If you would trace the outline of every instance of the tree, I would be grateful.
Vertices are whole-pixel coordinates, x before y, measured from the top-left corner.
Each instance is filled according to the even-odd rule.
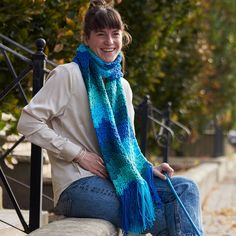
[[[203,80],[207,77],[211,70],[211,65],[205,62],[211,54],[210,50],[199,50],[205,47],[205,40],[202,35],[203,26],[198,22],[204,13],[204,8],[200,5],[201,1],[194,0],[174,1],[157,1],[153,0],[147,1],[127,1],[123,0],[119,7],[124,19],[129,26],[129,31],[133,37],[133,42],[126,52],[127,60],[127,77],[130,81],[136,94],[142,95],[149,93],[155,105],[159,108],[164,108],[169,101],[172,102],[174,115],[178,119],[182,119],[190,125],[195,124],[199,119],[195,116],[191,116],[204,105],[199,103],[197,96],[197,86],[199,79]]]
[[[203,0],[177,0],[173,1],[159,0],[121,0],[114,1],[108,1],[115,4],[124,19],[133,38],[132,44],[125,50],[126,60],[126,72],[125,76],[130,82],[135,95],[142,96],[146,94],[150,94],[154,105],[160,109],[164,108],[168,101],[172,102],[173,118],[181,121],[197,132],[201,132],[211,120],[216,118],[228,128],[233,127],[236,114],[235,109],[235,79],[236,67],[234,58],[235,48],[235,20],[234,13],[236,9],[236,4],[234,0],[223,1]],[[22,0],[16,1],[2,0],[0,4],[0,31],[23,45],[33,49],[35,40],[40,37],[45,38],[47,42],[46,53],[49,58],[59,63],[69,62],[74,55],[74,51],[79,42],[82,19],[90,1],[76,0],[61,1],[57,0]],[[18,115],[14,108],[19,106],[21,102],[10,94],[1,106],[8,111]],[[0,68],[0,83],[1,89],[7,84],[3,63]],[[25,84],[30,88],[30,81]],[[18,63],[18,69],[22,66]]]
[[[235,60],[236,44],[236,33],[235,29],[236,21],[234,14],[236,7],[236,2],[232,0],[226,1],[207,1],[208,4],[206,8],[206,15],[204,20],[206,21],[205,28],[205,33],[212,49],[212,57],[211,61],[214,67],[213,71],[205,83],[205,88],[202,88],[203,92],[209,97],[207,106],[209,115],[211,113],[213,118],[217,119],[220,124],[224,125],[229,129],[236,125],[235,121],[236,87],[236,64]]]
[[[35,40],[41,37],[46,39],[47,43],[46,49],[45,51],[49,58],[57,63],[69,62],[74,55],[74,51],[79,42],[82,18],[88,5],[88,1],[69,0],[71,1],[49,0],[46,1],[42,0],[18,0],[20,1],[3,0],[0,4],[0,32],[11,38],[17,42],[35,51]],[[23,103],[16,92],[12,91],[1,103],[1,111],[8,113],[12,113],[14,116],[19,117],[20,111],[18,107],[22,107]],[[0,55],[1,66],[0,71],[0,90],[2,91],[11,80],[6,64],[4,62],[4,56]],[[25,64],[9,54],[17,72],[18,74],[25,65]],[[31,82],[29,78],[23,81],[24,88],[26,88],[26,93],[30,98],[31,94]],[[0,129],[5,126],[5,121],[0,121]],[[27,55],[28,58],[31,55]],[[14,124],[12,127],[15,128]]]

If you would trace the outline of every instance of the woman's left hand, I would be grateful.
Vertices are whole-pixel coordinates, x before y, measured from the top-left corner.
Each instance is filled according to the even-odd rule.
[[[170,167],[171,166],[167,163],[163,163],[158,166],[153,166],[153,174],[158,177],[164,180],[166,179],[166,177],[163,173],[165,172],[170,178],[174,173],[174,169]]]

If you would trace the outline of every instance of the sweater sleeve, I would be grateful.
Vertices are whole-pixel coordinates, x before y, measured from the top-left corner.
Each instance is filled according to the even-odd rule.
[[[40,91],[36,94],[28,105],[24,107],[19,120],[17,127],[18,131],[25,136],[27,140],[53,153],[56,157],[64,159],[68,161],[72,161],[77,154],[82,150],[82,147],[78,145],[73,143],[66,138],[61,136],[54,131],[48,124],[51,119],[54,119],[62,115],[70,99],[72,87],[73,86],[71,76],[69,71],[63,66],[59,66],[50,73],[47,81]]]
[[[123,80],[123,86],[126,98],[128,113],[130,120],[132,126],[135,133],[135,129],[134,122],[135,114],[132,99],[133,101],[133,95],[132,90],[128,81],[124,79]]]

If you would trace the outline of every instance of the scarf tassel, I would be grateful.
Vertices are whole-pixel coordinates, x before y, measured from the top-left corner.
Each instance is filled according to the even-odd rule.
[[[146,168],[145,175],[145,181],[141,182],[131,182],[120,197],[121,202],[122,206],[122,214],[123,232],[125,236],[128,235],[128,232],[137,233],[139,234],[152,227],[156,217],[155,212],[156,207],[158,208],[162,206],[162,203],[155,186],[153,178],[153,173],[152,166],[150,165]]]
[[[145,175],[145,179],[149,187],[152,197],[152,198],[154,202],[156,207],[157,206],[159,209],[162,205],[162,202],[157,191],[156,187],[154,183],[153,172],[153,166],[151,165],[150,164],[146,171]]]
[[[153,205],[153,201],[149,189],[148,185],[145,181],[141,182],[132,181],[123,192],[123,193],[120,197],[122,208],[122,219],[124,235],[128,235],[128,232],[137,233],[143,233],[146,229],[151,228],[154,222],[155,218],[155,209]]]

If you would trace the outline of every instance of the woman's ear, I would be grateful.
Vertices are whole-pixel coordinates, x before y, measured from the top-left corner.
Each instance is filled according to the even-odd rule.
[[[88,45],[88,36],[84,35],[83,40],[84,43],[87,47]]]

